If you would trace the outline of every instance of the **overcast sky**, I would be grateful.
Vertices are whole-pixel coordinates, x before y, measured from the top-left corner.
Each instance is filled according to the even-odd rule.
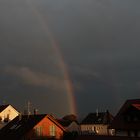
[[[54,41],[63,58],[69,74],[74,90],[74,97],[76,100],[78,114],[83,116],[88,114],[90,112],[95,112],[98,107],[98,111],[104,111],[108,108],[112,113],[116,113],[125,100],[133,98],[140,98],[140,46],[140,7],[139,9],[140,1],[138,0],[56,0],[0,0],[0,102],[10,103],[20,110],[22,110],[29,99],[32,107],[38,108],[40,112],[47,113],[53,113],[60,116],[70,113],[66,89],[64,85],[65,81],[62,70],[59,65],[59,59],[52,46]]]

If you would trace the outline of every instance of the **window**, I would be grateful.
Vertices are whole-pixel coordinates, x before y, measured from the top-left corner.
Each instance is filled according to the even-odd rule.
[[[53,138],[56,134],[56,129],[55,125],[51,125],[50,128],[50,136],[53,136]]]
[[[37,127],[35,130],[37,136],[42,136],[42,127],[40,126],[41,127]]]

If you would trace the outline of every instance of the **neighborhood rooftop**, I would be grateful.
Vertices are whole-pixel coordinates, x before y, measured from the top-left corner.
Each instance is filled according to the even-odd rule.
[[[6,105],[0,105],[0,113],[2,111],[10,105],[8,104]]]
[[[97,113],[96,111],[96,113],[92,113],[88,114],[86,118],[80,123],[83,124],[98,124],[109,123],[113,118],[113,117],[108,111],[106,112],[101,112]]]

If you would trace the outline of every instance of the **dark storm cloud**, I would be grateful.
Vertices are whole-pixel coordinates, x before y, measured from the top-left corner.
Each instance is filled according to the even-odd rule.
[[[42,25],[42,23],[48,27],[53,36],[53,40],[58,42],[58,46],[68,67],[75,91],[75,95],[77,102],[78,109],[81,114],[87,113],[91,111],[95,111],[98,106],[101,110],[105,110],[107,107],[113,110],[119,106],[128,98],[135,98],[139,97],[140,67],[139,61],[140,43],[139,39],[140,33],[140,11],[139,9],[140,1],[133,0],[52,0],[24,0],[15,0],[11,1],[5,0],[0,0],[0,61],[1,71],[0,90],[11,97],[11,99],[15,97],[22,99],[27,98],[34,93],[37,96],[38,92],[43,93],[39,98],[44,100],[41,104],[43,111],[43,102],[45,105],[44,93],[50,92],[49,97],[50,101],[48,103],[51,107],[51,100],[54,100],[52,94],[58,97],[56,93],[51,94],[52,90],[48,89],[48,87],[58,87],[62,92],[63,86],[63,73],[59,66],[59,61],[52,49],[48,34]],[[22,98],[17,95],[17,90],[22,90]],[[11,95],[10,90],[14,92],[12,98]],[[55,108],[57,101],[55,102],[52,108]],[[114,107],[109,105],[114,101]],[[37,97],[33,99],[37,103]],[[61,97],[60,100],[65,99]],[[86,101],[87,106],[84,105]],[[64,90],[63,93],[66,97]]]

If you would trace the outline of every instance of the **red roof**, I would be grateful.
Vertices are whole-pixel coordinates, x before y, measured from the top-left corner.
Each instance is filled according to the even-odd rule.
[[[140,104],[132,104],[132,106],[139,110],[140,110]]]

